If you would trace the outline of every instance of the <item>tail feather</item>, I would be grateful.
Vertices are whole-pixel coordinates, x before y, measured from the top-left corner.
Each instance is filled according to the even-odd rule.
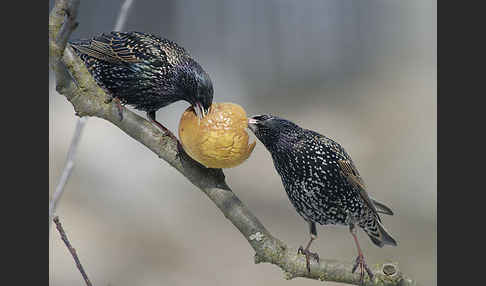
[[[389,207],[382,203],[372,198],[371,199],[377,210],[377,212],[384,214],[391,215],[395,214],[393,212]]]
[[[367,233],[369,236],[372,242],[379,247],[383,247],[385,245],[397,246],[397,242],[396,241],[391,235],[384,227],[379,221],[376,221],[376,228],[377,230],[375,234],[375,232],[367,231]]]

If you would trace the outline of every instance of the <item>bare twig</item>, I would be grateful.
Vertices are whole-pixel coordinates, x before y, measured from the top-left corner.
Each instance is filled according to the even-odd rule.
[[[80,140],[83,128],[85,124],[87,119],[86,117],[83,117],[78,119],[78,120],[72,140],[70,146],[67,156],[65,166],[62,174],[52,198],[49,207],[49,231],[50,229],[51,221],[61,197],[64,191],[64,188],[69,178],[71,173],[74,166],[74,159]]]
[[[221,169],[211,169],[205,168],[187,156],[178,155],[177,141],[163,133],[156,127],[145,119],[126,109],[122,122],[119,119],[118,108],[115,102],[106,102],[107,95],[98,87],[82,62],[68,45],[61,60],[78,84],[74,89],[65,89],[60,91],[72,104],[78,116],[92,116],[104,119],[117,126],[128,135],[144,145],[177,170],[211,199],[224,215],[240,232],[247,240],[255,252],[255,264],[264,262],[276,265],[284,271],[286,280],[299,277],[352,284],[360,284],[360,278],[358,273],[352,274],[353,261],[344,262],[327,259],[321,259],[319,264],[311,262],[310,273],[306,267],[305,257],[297,253],[297,249],[288,247],[285,243],[274,237],[232,191],[226,183],[224,174]],[[381,263],[374,266],[372,270],[374,275],[373,282],[366,278],[365,285],[369,286],[374,285],[416,285],[416,282],[408,277],[399,270],[396,263]],[[50,44],[50,49],[56,49],[55,45]],[[58,65],[51,67],[55,70],[59,69]],[[61,1],[57,1],[55,6],[60,5]],[[55,17],[49,21],[56,21]]]
[[[71,142],[63,171],[53,196],[49,205],[49,233],[50,233],[52,217],[55,213],[58,204],[64,192],[64,188],[72,172],[74,165],[74,160],[78,145],[88,117],[82,117],[77,120],[74,134]],[[79,4],[79,1],[60,1],[65,3],[64,8],[55,13],[65,13],[65,19],[61,29],[56,37],[55,43],[58,47],[59,50],[64,51],[66,45],[69,37],[74,29],[78,26],[75,20]],[[132,0],[126,0],[121,7],[114,30],[117,31],[121,31],[124,27],[131,7],[134,1]],[[66,70],[63,68],[58,71],[63,75],[56,75],[56,78],[60,77],[67,78]],[[58,65],[61,63],[57,62],[55,63]]]
[[[55,222],[57,230],[59,231],[61,238],[68,249],[72,256],[75,261],[77,267],[86,283],[87,286],[92,286],[92,285],[81,263],[75,250],[70,243],[64,230],[59,220],[58,216],[54,216],[53,221]]]
[[[121,7],[116,24],[114,30],[115,31],[122,31],[125,25],[127,18],[129,12],[132,5],[134,1],[132,0],[125,0],[124,4]]]

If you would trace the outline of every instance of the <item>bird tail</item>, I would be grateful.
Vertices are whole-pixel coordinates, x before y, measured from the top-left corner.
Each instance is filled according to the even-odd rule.
[[[397,242],[378,220],[375,220],[375,226],[370,229],[369,227],[366,232],[369,236],[372,242],[379,247],[383,247],[385,245],[397,246]]]
[[[380,202],[375,199],[371,198],[372,201],[376,208],[378,213],[380,213],[390,215],[394,215],[393,211],[387,206],[383,203]]]

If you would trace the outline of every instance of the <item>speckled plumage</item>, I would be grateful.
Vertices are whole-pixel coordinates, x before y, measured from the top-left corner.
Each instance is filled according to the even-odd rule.
[[[375,245],[381,247],[386,244],[396,245],[396,241],[387,232],[381,224],[379,213],[394,214],[389,208],[369,197],[361,177],[351,158],[341,145],[329,138],[310,130],[304,129],[289,121],[275,116],[265,115],[260,115],[249,118],[249,127],[271,154],[276,169],[281,179],[290,201],[297,211],[311,225],[311,234],[317,236],[314,223],[318,223],[322,225],[346,225],[353,229],[355,224],[361,227],[369,236]]]
[[[137,109],[152,113],[155,121],[155,111],[176,101],[185,100],[206,113],[212,103],[213,95],[213,89],[210,77],[194,59],[188,54],[186,50],[175,43],[157,36],[145,33],[135,32],[113,32],[106,34],[101,34],[90,39],[69,42],[76,53],[84,62],[97,83],[114,98],[118,99],[122,102],[133,106]]]
[[[351,158],[340,144],[327,137],[310,130],[304,129],[289,121],[273,116],[254,117],[261,122],[251,129],[259,139],[271,153],[275,167],[282,180],[284,187],[291,202],[299,214],[307,221],[326,225],[330,224],[347,225],[354,223],[358,224],[372,239],[379,246],[383,246],[383,243],[393,243],[383,238],[378,225],[381,221],[375,203],[368,197],[361,178]],[[350,179],[349,176],[355,177]]]

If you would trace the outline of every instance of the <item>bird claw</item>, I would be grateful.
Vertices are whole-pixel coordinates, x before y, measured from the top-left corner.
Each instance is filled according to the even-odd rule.
[[[317,253],[311,252],[307,249],[304,249],[301,245],[298,250],[298,254],[300,254],[305,255],[306,259],[306,266],[309,273],[310,273],[310,257],[314,258],[317,262],[319,265],[320,261],[319,256]]]
[[[366,270],[366,272],[371,280],[372,280],[374,276],[372,272],[369,268],[365,262],[364,257],[363,255],[358,255],[358,256],[352,269],[352,273],[355,273],[356,270],[359,265],[360,271],[360,285],[363,285],[365,273]]]
[[[108,96],[107,96],[104,101],[105,104],[108,104],[112,102],[113,98],[114,97]]]
[[[123,107],[121,102],[118,98],[108,95],[108,96],[103,103],[108,104],[114,101],[116,103],[118,110],[118,114],[121,122],[123,119]]]

